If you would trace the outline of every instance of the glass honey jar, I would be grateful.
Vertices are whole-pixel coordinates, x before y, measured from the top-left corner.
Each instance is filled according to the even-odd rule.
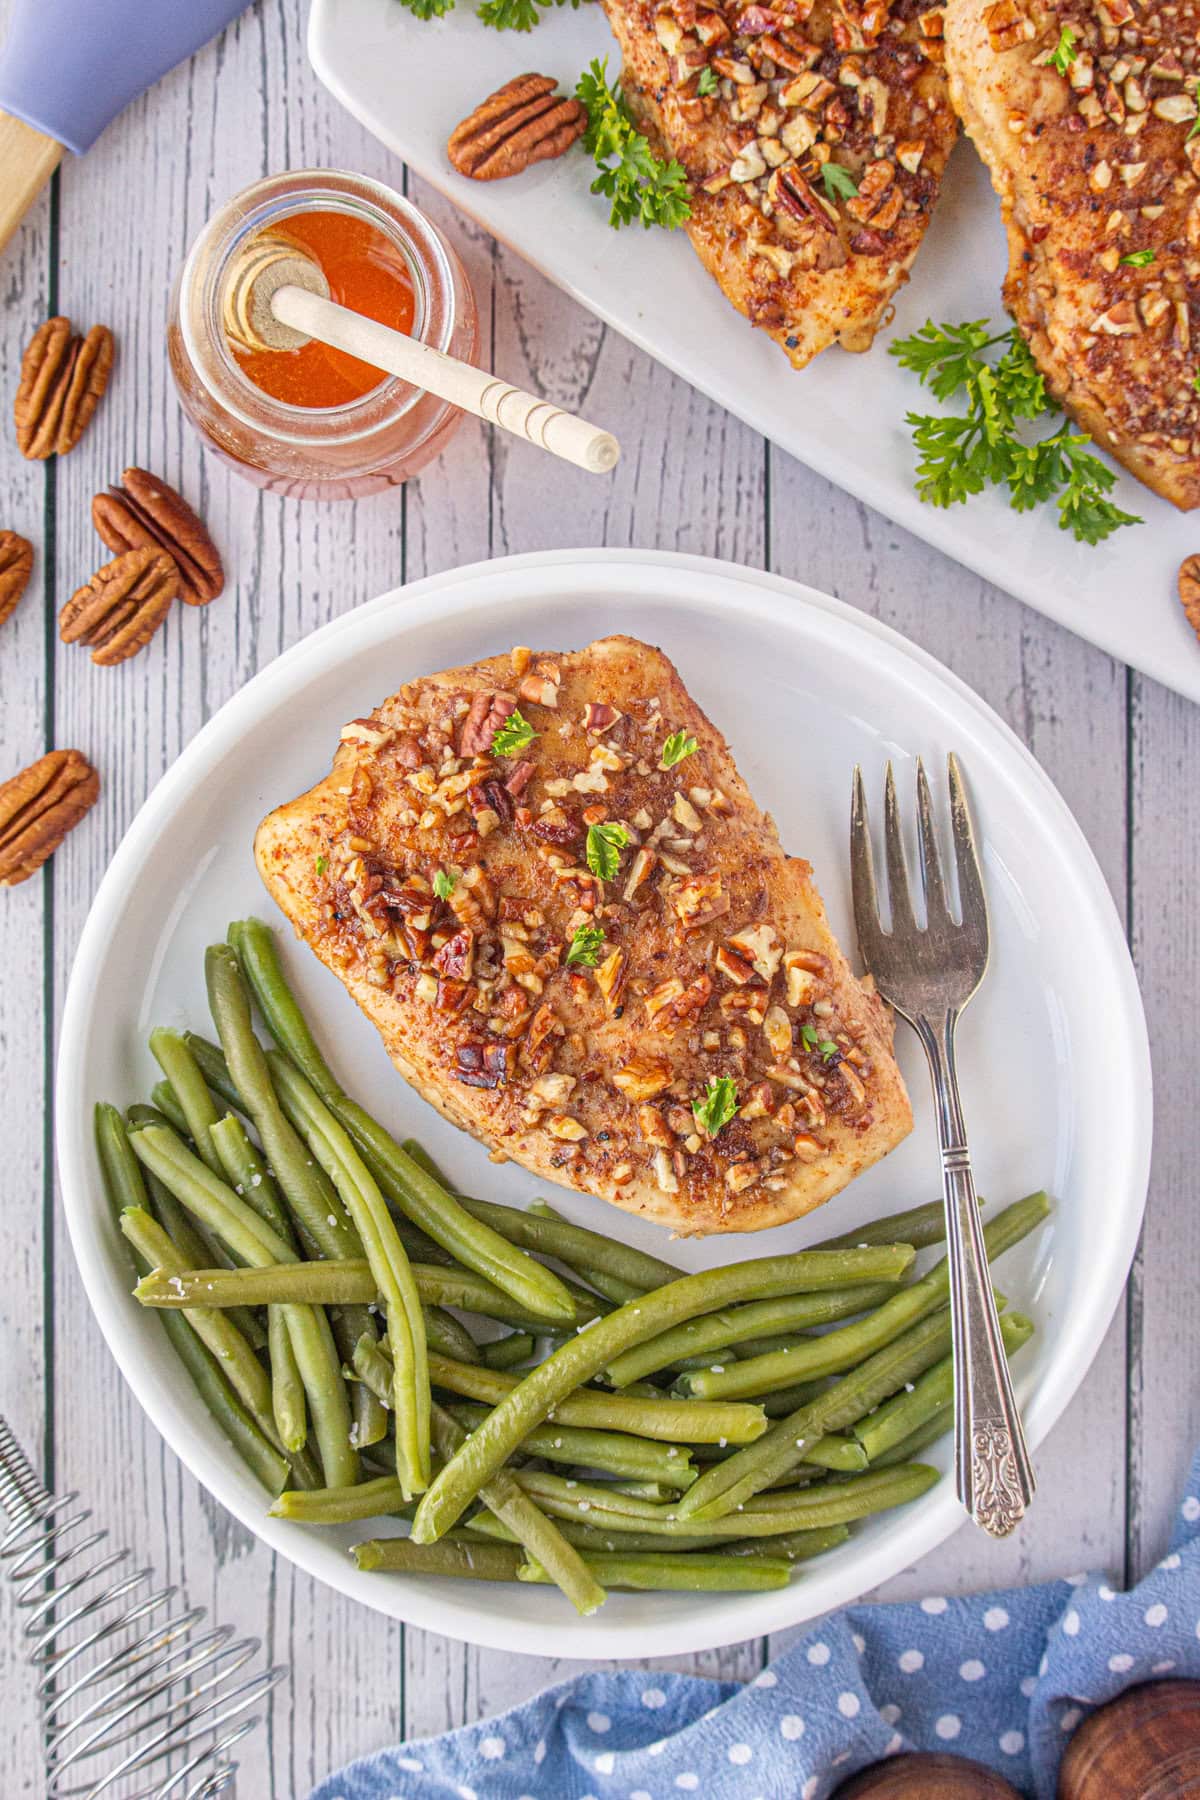
[[[298,350],[247,351],[228,337],[221,308],[230,270],[249,242],[265,233],[289,239],[321,265],[334,299],[464,361],[477,360],[477,315],[472,291],[456,252],[436,227],[401,196],[369,178],[339,171],[307,170],[263,179],[234,198],[207,223],[188,255],[173,292],[168,327],[169,357],[184,410],[212,449],[248,479],[271,490],[301,496],[356,498],[402,483],[438,454],[463,416],[458,407],[313,340]]]

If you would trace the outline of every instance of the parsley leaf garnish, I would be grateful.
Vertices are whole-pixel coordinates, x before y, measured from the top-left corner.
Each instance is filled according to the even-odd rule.
[[[831,160],[822,164],[820,172],[827,198],[831,200],[852,198],[858,195],[858,186],[850,172],[843,166]]]
[[[527,748],[538,735],[519,710],[514,709],[494,734],[491,747],[493,754],[511,756]]]
[[[446,870],[439,868],[436,872],[433,879],[433,892],[438,899],[445,901],[449,899],[458,883],[458,877]]]
[[[584,148],[594,159],[599,171],[590,188],[611,201],[609,224],[615,229],[639,219],[645,228],[657,224],[673,230],[691,215],[684,168],[676,161],[662,162],[655,157],[646,138],[638,132],[619,90],[609,86],[606,77],[607,62],[594,59],[577,84],[576,96],[588,112],[588,125],[583,140]]]
[[[717,92],[718,86],[718,80],[714,70],[707,64],[701,72],[697,87],[697,95],[704,97],[710,96]]]
[[[1022,512],[1051,499],[1057,500],[1060,528],[1071,531],[1078,541],[1095,545],[1122,525],[1142,522],[1105,498],[1115,484],[1115,474],[1091,452],[1090,440],[1066,422],[1041,440],[1029,442],[1018,429],[1019,423],[1059,414],[1024,339],[1016,329],[994,334],[984,320],[955,325],[926,323],[918,332],[888,347],[901,365],[912,370],[941,402],[962,395],[966,412],[936,415],[906,414],[917,453],[916,488],[922,500],[941,508],[960,503],[992,484],[1007,487],[1012,508]],[[1005,346],[994,361],[986,353]]]
[[[1185,139],[1185,143],[1191,142],[1200,132],[1200,116],[1198,116],[1192,125]]]
[[[1193,391],[1200,395],[1200,371],[1197,371],[1192,382]]]
[[[498,30],[512,30],[527,32],[541,22],[541,10],[547,9],[552,5],[565,5],[567,0],[483,0],[478,9],[478,18],[486,25]],[[577,8],[581,0],[569,0],[573,8]]]
[[[586,844],[586,858],[588,866],[601,880],[610,881],[615,878],[619,866],[620,852],[628,843],[628,833],[621,823],[612,822],[591,825],[588,829]]]
[[[1062,29],[1055,49],[1050,58],[1051,63],[1061,75],[1066,76],[1077,55],[1076,45],[1077,41],[1077,33],[1068,25],[1064,25]]]
[[[711,1078],[703,1097],[692,1102],[692,1109],[697,1127],[713,1140],[739,1110],[735,1083],[729,1076]]]
[[[598,962],[599,954],[605,943],[605,935],[602,927],[584,924],[575,929],[565,960],[565,966],[595,968]]]
[[[1119,260],[1120,264],[1138,268],[1149,266],[1155,261],[1155,252],[1150,248],[1123,255]]]
[[[315,869],[318,877],[324,877],[328,866],[328,860],[326,855],[320,853],[315,860]]]
[[[442,16],[454,8],[455,0],[401,0],[418,19],[425,20]]]
[[[681,730],[669,735],[664,742],[661,753],[660,766],[663,770],[668,770],[696,752],[698,746],[695,738]]]
[[[838,1046],[834,1040],[826,1038],[822,1039],[816,1028],[810,1022],[800,1026],[800,1034],[805,1047],[820,1054],[826,1063],[839,1054]]]

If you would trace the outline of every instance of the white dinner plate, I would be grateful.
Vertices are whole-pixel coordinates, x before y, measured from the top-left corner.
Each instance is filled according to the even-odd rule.
[[[143,1098],[157,1075],[145,1042],[152,1024],[207,1026],[202,951],[251,910],[282,923],[256,877],[251,842],[259,817],[325,775],[343,721],[365,713],[406,679],[525,644],[564,649],[617,629],[662,646],[730,743],[756,798],[776,815],[785,845],[811,859],[836,931],[853,947],[846,855],[851,767],[860,761],[876,794],[890,756],[908,793],[918,752],[936,772],[950,747],[962,756],[981,833],[993,928],[993,966],[960,1031],[961,1074],[980,1190],[998,1203],[1043,1185],[1057,1198],[1054,1217],[1001,1264],[1003,1291],[1036,1319],[1038,1333],[1015,1367],[1032,1443],[1042,1440],[1083,1377],[1115,1308],[1136,1242],[1148,1176],[1151,1106],[1148,1046],[1138,991],[1115,910],[1086,842],[1057,792],[1019,741],[958,678],[878,621],[784,579],[694,557],[593,550],[519,557],[451,572],[384,596],[319,631],[258,674],[196,737],[149,798],[107,870],[81,939],[65,1009],[58,1080],[58,1149],[67,1219],[88,1294],[116,1360],[154,1423],[196,1476],[254,1532],[329,1585],[397,1618],[491,1647],[567,1656],[639,1656],[697,1650],[769,1632],[851,1600],[936,1546],[962,1521],[949,1478],[905,1511],[868,1520],[844,1547],[805,1568],[785,1591],[754,1595],[616,1595],[588,1621],[543,1588],[359,1574],[346,1551],[369,1527],[321,1531],[267,1518],[265,1497],[211,1421],[153,1318],[130,1299],[131,1269],[103,1197],[92,1150],[92,1102]],[[573,1219],[669,1255],[690,1270],[785,1250],[936,1195],[938,1163],[925,1072],[913,1037],[901,1026],[897,1049],[917,1107],[913,1136],[815,1218],[756,1236],[670,1244],[660,1229],[563,1190],[551,1196]],[[538,1187],[518,1166],[497,1167],[404,1085],[341,984],[288,935],[284,952],[298,991],[347,1086],[399,1136],[417,1135],[464,1189],[521,1205]]]
[[[579,149],[508,180],[477,182],[454,173],[444,153],[449,132],[492,90],[528,67],[555,74],[567,91],[592,58],[608,58],[610,76],[621,64],[600,7],[550,8],[532,37],[486,29],[467,0],[441,19],[421,22],[401,0],[312,0],[309,54],[320,80],[372,133],[460,208],[618,331],[753,427],[866,503],[1085,638],[1192,699],[1200,701],[1200,654],[1176,596],[1177,567],[1196,547],[1196,525],[1123,473],[1113,496],[1121,507],[1145,520],[1092,549],[1060,531],[1053,505],[1019,516],[995,493],[942,512],[919,501],[913,489],[913,455],[905,413],[937,411],[936,402],[886,352],[885,344],[933,320],[955,322],[989,317],[1006,326],[1000,295],[1006,260],[999,208],[983,166],[965,141],[958,148],[910,283],[897,294],[895,322],[866,356],[830,349],[802,372],[791,371],[781,350],[738,315],[703,269],[682,232],[608,229],[606,202],[588,193],[592,165]]]

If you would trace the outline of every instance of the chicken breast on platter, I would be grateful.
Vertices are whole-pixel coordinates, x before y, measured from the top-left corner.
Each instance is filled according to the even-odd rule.
[[[369,717],[346,725],[330,776],[265,819],[256,838],[257,865],[276,902],[377,1026],[396,1068],[448,1118],[537,1176],[594,1194],[684,1233],[757,1230],[809,1212],[892,1148],[911,1128],[910,1106],[891,1050],[891,1017],[873,990],[856,982],[831,932],[807,863],[787,855],[735,769],[728,748],[661,651],[618,635],[569,653],[505,656],[408,682]]]
[[[1091,436],[1149,487],[1186,510],[1200,503],[1200,138],[1196,135],[1200,8],[1191,0],[1163,7],[1120,0],[1026,4],[1026,0],[947,0],[945,42],[952,98],[1000,196],[1008,237],[1009,269],[1004,295],[1054,395]]]
[[[868,349],[919,249],[958,130],[941,65],[941,9],[918,0],[868,0],[865,5],[820,0],[776,0],[769,6],[730,0],[602,0],[625,60],[620,83],[627,103],[660,156],[675,158],[686,171],[693,214],[686,227],[699,258],[737,309],[778,342],[798,369],[833,342],[855,352]]]

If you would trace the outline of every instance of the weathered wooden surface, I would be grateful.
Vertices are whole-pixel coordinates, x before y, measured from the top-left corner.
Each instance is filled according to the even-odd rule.
[[[1134,1574],[1161,1552],[1200,1416],[1193,1382],[1196,1118],[1192,1094],[1198,930],[1200,713],[987,587],[778,453],[602,327],[424,191],[412,190],[463,247],[499,367],[618,430],[626,455],[612,482],[592,481],[466,424],[443,459],[405,492],[356,505],[300,506],[255,492],[203,457],[172,396],[163,350],[163,310],[185,248],[213,206],[262,172],[319,164],[360,168],[399,183],[402,171],[320,91],[303,56],[301,0],[266,0],[119,120],[84,162],[69,164],[5,255],[0,317],[6,394],[25,338],[50,309],[112,324],[120,341],[119,376],[84,445],[60,466],[24,465],[6,434],[0,452],[5,524],[25,531],[40,547],[33,592],[0,635],[0,773],[8,774],[51,745],[75,744],[94,756],[105,777],[102,804],[48,870],[0,903],[0,1067],[7,1173],[0,1237],[6,1278],[0,1291],[0,1403],[56,1485],[84,1487],[102,1517],[221,1618],[265,1635],[270,1655],[293,1666],[268,1725],[243,1752],[240,1795],[292,1800],[341,1760],[402,1735],[433,1732],[511,1704],[576,1666],[478,1651],[362,1613],[272,1557],[212,1503],[165,1449],[127,1393],[93,1323],[55,1205],[48,1147],[55,1026],[77,937],[100,874],[136,808],[197,728],[254,670],[316,625],[400,580],[487,556],[571,543],[650,545],[712,553],[800,577],[876,614],[954,665],[1024,737],[1075,808],[1128,922],[1150,1014],[1157,1070],[1157,1152],[1147,1234],[1131,1292],[1083,1389],[1039,1459],[1042,1487],[1035,1523],[1014,1546],[992,1547],[970,1530],[888,1588],[890,1596],[1027,1578],[1096,1563]],[[177,610],[150,650],[119,670],[101,672],[55,639],[55,610],[98,561],[87,502],[132,460],[162,471],[202,507],[228,554],[232,587],[210,611]],[[45,1792],[29,1682],[10,1655],[0,1655],[6,1797]],[[759,1641],[673,1664],[732,1677],[752,1673],[771,1648]]]

